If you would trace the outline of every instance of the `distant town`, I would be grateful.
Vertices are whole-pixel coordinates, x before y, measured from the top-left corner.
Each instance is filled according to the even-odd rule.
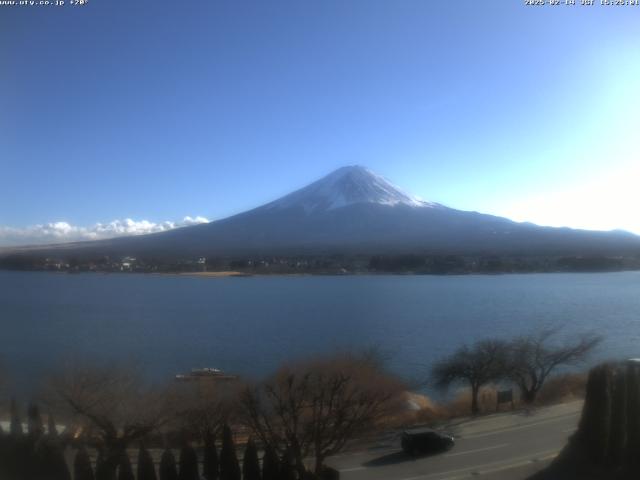
[[[391,254],[383,255],[348,255],[342,254],[326,255],[272,256],[240,257],[235,258],[215,257],[211,258],[201,257],[181,259],[125,257],[73,258],[40,257],[23,254],[15,254],[0,259],[0,269],[26,271],[47,271],[76,273],[85,272],[138,273],[211,273],[234,272],[247,275],[258,274],[323,274],[332,275],[390,273],[407,274],[480,274],[558,272],[594,272],[640,270],[640,256],[500,256]]]

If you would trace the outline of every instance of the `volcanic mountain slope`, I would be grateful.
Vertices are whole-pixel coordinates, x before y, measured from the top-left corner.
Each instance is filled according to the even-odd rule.
[[[544,227],[526,223],[518,223],[499,217],[449,208],[440,204],[424,201],[410,195],[369,170],[359,166],[342,167],[308,186],[258,208],[217,221],[155,234],[30,249],[31,253],[54,254],[61,256],[129,255],[141,257],[162,257],[183,258],[204,256],[329,254],[333,253],[356,254],[411,253],[456,254],[560,255],[616,254],[624,255],[640,253],[640,237],[623,232],[600,232]]]

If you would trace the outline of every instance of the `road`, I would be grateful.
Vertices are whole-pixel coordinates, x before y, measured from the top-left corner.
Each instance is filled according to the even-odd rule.
[[[442,428],[456,437],[456,445],[448,452],[424,458],[413,459],[400,451],[398,435],[389,436],[365,451],[350,453],[332,457],[327,463],[341,472],[341,480],[454,480],[480,476],[486,478],[512,480],[524,478],[548,464],[565,444],[568,438],[576,428],[583,402],[572,402],[532,411],[490,415],[479,419],[462,421]]]

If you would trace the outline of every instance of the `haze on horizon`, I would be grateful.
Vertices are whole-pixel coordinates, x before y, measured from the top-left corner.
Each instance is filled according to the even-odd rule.
[[[92,0],[86,7],[66,9],[22,8],[2,10],[0,48],[6,66],[0,77],[0,178],[0,245],[83,239],[94,236],[145,233],[221,218],[260,205],[307,184],[343,165],[362,163],[414,195],[461,210],[473,210],[537,224],[602,230],[623,229],[640,234],[640,218],[634,209],[640,202],[637,124],[640,113],[640,33],[637,29],[639,8],[528,8],[517,2],[396,2],[370,1],[307,3],[293,1],[170,5],[160,8],[149,0],[134,2]]]

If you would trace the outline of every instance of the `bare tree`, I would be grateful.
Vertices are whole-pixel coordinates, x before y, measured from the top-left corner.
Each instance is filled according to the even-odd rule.
[[[50,382],[48,400],[60,409],[66,410],[70,417],[75,419],[77,426],[74,436],[97,437],[99,447],[103,451],[104,459],[101,472],[96,472],[97,478],[112,478],[125,450],[130,443],[152,432],[162,424],[165,418],[165,406],[162,394],[144,385],[133,370],[107,366],[85,366],[72,367],[62,374],[53,377]]]
[[[261,385],[245,390],[242,403],[248,425],[263,442],[291,455],[300,477],[307,471],[303,460],[312,455],[315,460],[314,470],[319,474],[326,458],[341,451],[349,440],[364,433],[381,419],[395,411],[404,388],[401,382],[383,370],[370,355],[338,354],[332,357],[319,359],[293,367],[283,367],[276,374]]]
[[[471,411],[474,415],[479,412],[478,395],[480,388],[487,383],[500,379],[503,375],[508,348],[506,342],[499,340],[482,340],[470,346],[465,345],[449,356],[436,363],[433,367],[431,373],[431,378],[436,387],[444,389],[455,383],[467,383],[471,390]]]
[[[505,367],[505,374],[519,387],[521,394],[521,399],[526,403],[531,403],[535,401],[538,393],[551,373],[560,366],[566,366],[578,364],[584,361],[597,345],[602,341],[602,337],[592,334],[583,334],[573,341],[568,341],[561,344],[552,342],[557,331],[556,329],[546,329],[538,333],[516,338],[510,342],[508,359]]]
[[[171,426],[176,429],[188,433],[204,443],[210,442],[222,431],[222,427],[226,424],[231,424],[238,415],[239,398],[246,385],[238,381],[220,381],[205,377],[201,380],[196,380],[189,382],[181,382],[172,387],[167,396],[169,410],[174,413]]]

